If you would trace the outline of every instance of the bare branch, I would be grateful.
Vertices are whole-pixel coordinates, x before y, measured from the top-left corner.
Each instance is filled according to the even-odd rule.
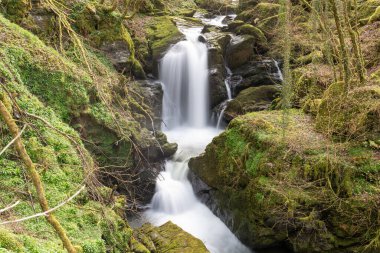
[[[12,141],[7,144],[0,152],[0,156],[16,141],[22,134],[26,128],[27,125],[24,125],[24,126],[17,136],[16,137],[12,139]]]
[[[0,225],[4,225],[7,224],[20,222],[28,220],[34,218],[42,216],[48,216],[46,215],[58,209],[69,202],[77,196],[84,190],[85,186],[83,185],[76,193],[66,200],[62,202],[58,205],[44,212],[39,213],[29,216],[15,220],[7,221],[0,223]],[[1,212],[3,210],[0,210],[0,214]],[[18,204],[17,201],[16,203]]]

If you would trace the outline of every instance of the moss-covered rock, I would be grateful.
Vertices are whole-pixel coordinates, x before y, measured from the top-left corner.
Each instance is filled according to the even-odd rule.
[[[224,117],[228,122],[237,116],[256,111],[261,111],[269,108],[273,100],[278,96],[280,91],[278,87],[274,85],[266,85],[262,86],[256,87],[251,87],[240,92],[238,96],[232,100],[228,102],[227,107],[225,111]]]
[[[250,9],[245,9],[240,13],[238,15],[236,19],[255,25],[261,30],[268,34],[271,34],[278,21],[278,14],[280,9],[280,5],[276,3],[260,2],[254,8]]]
[[[144,243],[146,247],[151,249],[155,248],[155,252],[160,253],[168,252],[169,253],[205,253],[209,252],[204,245],[202,241],[194,237],[188,233],[184,231],[179,227],[171,222],[168,222],[159,227],[154,227],[150,224],[144,224],[138,231],[136,237],[143,238],[140,236],[145,235],[145,240],[141,240],[141,243]]]
[[[216,138],[208,145],[204,154],[190,161],[190,167],[212,190],[207,192],[215,199],[214,211],[218,214],[227,214],[221,217],[244,243],[254,248],[263,248],[287,242],[295,252],[361,252],[369,241],[376,240],[377,226],[369,228],[365,224],[378,223],[377,216],[359,215],[366,218],[357,222],[354,217],[360,213],[377,212],[378,204],[374,187],[378,187],[379,182],[370,178],[379,178],[380,163],[375,152],[365,148],[359,148],[351,144],[334,143],[315,131],[312,120],[298,111],[290,110],[285,114],[280,111],[270,111],[251,113],[233,120],[226,131]],[[379,249],[374,246],[372,253]]]
[[[183,38],[183,34],[179,32],[179,31],[174,22],[172,18],[167,16],[161,17],[155,17],[149,22],[147,30],[148,42],[151,53],[151,60],[156,64],[159,59],[164,55],[170,46],[174,44]],[[153,65],[153,72],[157,74],[157,69]]]

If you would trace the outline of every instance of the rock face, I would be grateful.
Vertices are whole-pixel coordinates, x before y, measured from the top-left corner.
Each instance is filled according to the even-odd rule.
[[[233,37],[230,43],[227,48],[226,57],[227,63],[230,68],[233,69],[240,67],[246,63],[252,58],[253,54],[254,44],[256,40],[255,37],[248,35],[241,35],[243,36],[239,36]]]
[[[363,252],[366,244],[363,240],[367,236],[374,238],[380,225],[377,216],[363,214],[376,213],[379,207],[378,196],[369,194],[371,187],[375,185],[380,176],[380,172],[371,172],[364,167],[378,168],[380,164],[375,151],[368,149],[358,150],[353,147],[344,147],[328,140],[322,135],[315,131],[311,119],[296,110],[289,110],[287,117],[287,125],[284,136],[283,113],[279,111],[256,112],[239,117],[232,121],[225,132],[215,138],[207,147],[205,153],[196,158],[191,159],[189,165],[194,174],[200,178],[194,186],[201,198],[230,228],[243,242],[255,249],[270,247],[285,243],[295,252],[330,252],[334,253],[343,252]],[[379,247],[375,246],[371,252],[379,252]],[[330,201],[336,198],[344,200],[338,202]],[[360,171],[359,175],[352,171]],[[355,217],[360,217],[359,223]],[[366,224],[372,224],[370,229]]]
[[[119,72],[123,72],[129,68],[129,59],[131,54],[129,48],[128,44],[125,41],[121,40],[116,40],[118,41],[108,42],[103,44],[100,49],[103,51],[111,62]]]
[[[161,253],[207,253],[209,252],[202,242],[202,241],[194,237],[188,233],[184,231],[176,225],[171,222],[168,222],[163,225],[159,227],[154,227],[150,224],[145,224],[139,229],[134,234],[137,240],[141,242],[143,245],[134,244],[137,246],[132,248],[133,252],[142,253],[148,253],[152,252]]]
[[[238,116],[249,112],[260,111],[268,109],[275,98],[278,97],[280,90],[277,86],[271,85],[263,85],[265,86],[253,87],[244,90],[235,98],[229,102],[228,101],[227,107],[225,111],[224,117],[228,123],[230,121],[234,118]]]

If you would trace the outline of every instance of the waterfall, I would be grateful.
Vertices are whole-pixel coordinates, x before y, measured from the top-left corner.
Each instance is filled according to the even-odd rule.
[[[198,40],[201,29],[188,29],[186,33],[186,40],[178,43],[169,50],[162,60],[160,67],[160,78],[163,84],[164,95],[163,104],[163,129],[172,129],[176,127],[185,125],[191,127],[205,127],[208,121],[208,61],[207,46]]]
[[[144,214],[148,221],[155,225],[159,226],[170,220],[189,233],[203,241],[210,252],[215,253],[250,253],[249,249],[242,244],[221,220],[217,217],[203,204],[198,200],[187,177],[189,168],[188,163],[190,158],[198,155],[203,152],[207,144],[211,142],[213,137],[220,133],[217,129],[207,125],[209,115],[208,96],[208,80],[207,49],[206,45],[198,41],[199,36],[202,28],[188,28],[182,30],[186,37],[186,41],[179,42],[170,49],[164,57],[160,64],[160,78],[164,86],[163,111],[164,129],[169,141],[178,142],[178,150],[174,157],[166,162],[165,171],[161,172],[156,181],[156,191],[148,209]]]
[[[221,110],[218,116],[217,125],[216,124],[217,129],[220,129],[222,124],[222,120],[229,101],[232,100],[232,95],[231,82],[232,72],[227,66],[227,64],[225,64],[226,68],[227,76],[224,82],[225,84],[226,89],[227,93],[227,99],[222,105]]]
[[[284,80],[284,78],[281,70],[277,61],[275,60],[273,60],[276,68],[277,68],[277,75],[278,75],[280,80],[283,82]]]

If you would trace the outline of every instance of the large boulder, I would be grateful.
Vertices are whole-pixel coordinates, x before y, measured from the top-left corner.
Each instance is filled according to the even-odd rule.
[[[280,90],[277,86],[273,85],[263,85],[265,86],[253,87],[249,88],[242,91],[237,97],[232,100],[228,102],[227,107],[224,113],[224,119],[229,122],[234,118],[238,116],[249,112],[260,111],[265,110],[269,108],[273,100],[277,97]]]
[[[230,123],[227,130],[213,140],[199,157],[191,159],[189,165],[194,174],[210,187],[201,186],[200,199],[205,200],[214,213],[218,215],[243,242],[255,249],[266,248],[285,243],[295,252],[312,253],[329,252],[333,253],[344,252],[364,252],[367,242],[362,239],[369,237],[368,241],[375,240],[380,225],[376,215],[362,215],[377,212],[379,207],[378,194],[370,194],[372,187],[376,187],[380,174],[378,170],[380,164],[376,151],[356,147],[354,143],[341,145],[333,142],[314,130],[313,120],[296,110],[290,110],[285,114],[281,111],[268,111],[251,113],[237,118]],[[380,249],[378,245],[371,245],[368,252],[378,252]],[[211,194],[213,201],[208,203]],[[194,189],[199,189],[199,183]],[[361,217],[359,223],[356,217]],[[337,198],[343,200],[336,202]]]
[[[136,245],[135,249],[132,245],[133,252],[146,253],[154,252],[159,253],[207,253],[209,252],[205,246],[202,241],[194,237],[188,233],[182,230],[181,228],[169,221],[161,226],[155,227],[148,223],[143,225],[142,227],[135,231],[134,235],[137,241],[141,242],[144,246],[137,244]],[[136,250],[140,248],[140,251]]]
[[[250,35],[243,35],[241,36],[237,36],[233,37],[229,44],[227,48],[226,55],[226,60],[228,65],[231,69],[235,69],[247,63],[253,57],[254,51],[254,45],[256,41],[256,38]]]

